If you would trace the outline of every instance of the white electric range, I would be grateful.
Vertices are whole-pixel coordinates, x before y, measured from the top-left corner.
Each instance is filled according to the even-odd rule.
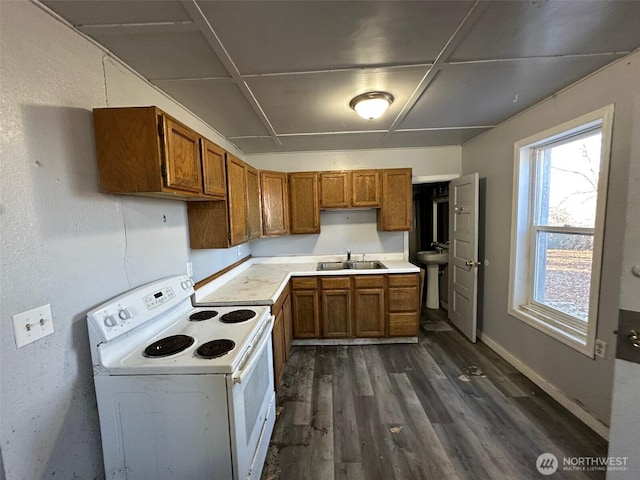
[[[175,276],[156,281],[122,294],[88,313],[87,318],[102,439],[106,479],[206,479],[235,480],[256,479],[260,477],[275,419],[275,398],[273,380],[271,333],[274,321],[267,307],[234,307],[194,308],[191,304],[194,283],[187,276]]]

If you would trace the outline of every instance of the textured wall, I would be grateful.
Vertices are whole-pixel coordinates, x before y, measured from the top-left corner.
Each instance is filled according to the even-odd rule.
[[[74,478],[82,479],[103,478],[100,438],[85,320],[87,310],[128,289],[163,276],[182,273],[188,260],[193,260],[197,280],[237,260],[236,249],[194,252],[189,251],[185,202],[99,194],[91,111],[93,107],[131,105],[157,105],[237,154],[234,147],[193,116],[113,60],[88,41],[29,2],[1,2],[0,15],[1,73],[0,142],[1,154],[0,203],[0,320],[0,446],[7,479]],[[16,350],[11,315],[48,303],[52,306],[55,334]]]
[[[463,146],[462,163],[464,173],[479,172],[486,183],[486,208],[483,214],[485,235],[484,242],[485,258],[490,260],[490,265],[481,272],[484,288],[483,308],[480,312],[483,334],[489,337],[571,398],[575,399],[604,423],[609,422],[615,341],[614,331],[617,325],[625,211],[634,100],[640,90],[640,53],[636,53],[585,79]],[[611,103],[615,103],[614,126],[610,166],[609,185],[597,337],[606,341],[609,347],[607,359],[591,359],[583,355],[507,314],[507,299],[509,274],[512,188],[515,142]]]

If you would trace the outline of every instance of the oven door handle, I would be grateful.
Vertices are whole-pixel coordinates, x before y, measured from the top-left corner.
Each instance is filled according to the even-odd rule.
[[[262,350],[266,343],[271,340],[271,330],[272,332],[275,317],[271,314],[261,332],[257,335],[255,343],[250,347],[241,366],[236,371],[232,376],[233,383],[242,383],[245,377],[252,371],[255,364],[259,358]]]

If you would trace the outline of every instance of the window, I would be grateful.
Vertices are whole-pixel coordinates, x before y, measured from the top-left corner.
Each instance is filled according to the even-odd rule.
[[[589,356],[593,356],[597,318],[601,255],[613,105],[516,143],[515,148],[515,169],[509,313],[519,319]]]

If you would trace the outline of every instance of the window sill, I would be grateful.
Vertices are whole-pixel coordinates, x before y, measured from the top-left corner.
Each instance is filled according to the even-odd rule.
[[[538,310],[533,305],[521,305],[510,309],[508,313],[512,316],[560,342],[589,357],[594,359],[594,347],[589,341],[586,333],[579,332],[567,326],[562,326],[562,319]]]

